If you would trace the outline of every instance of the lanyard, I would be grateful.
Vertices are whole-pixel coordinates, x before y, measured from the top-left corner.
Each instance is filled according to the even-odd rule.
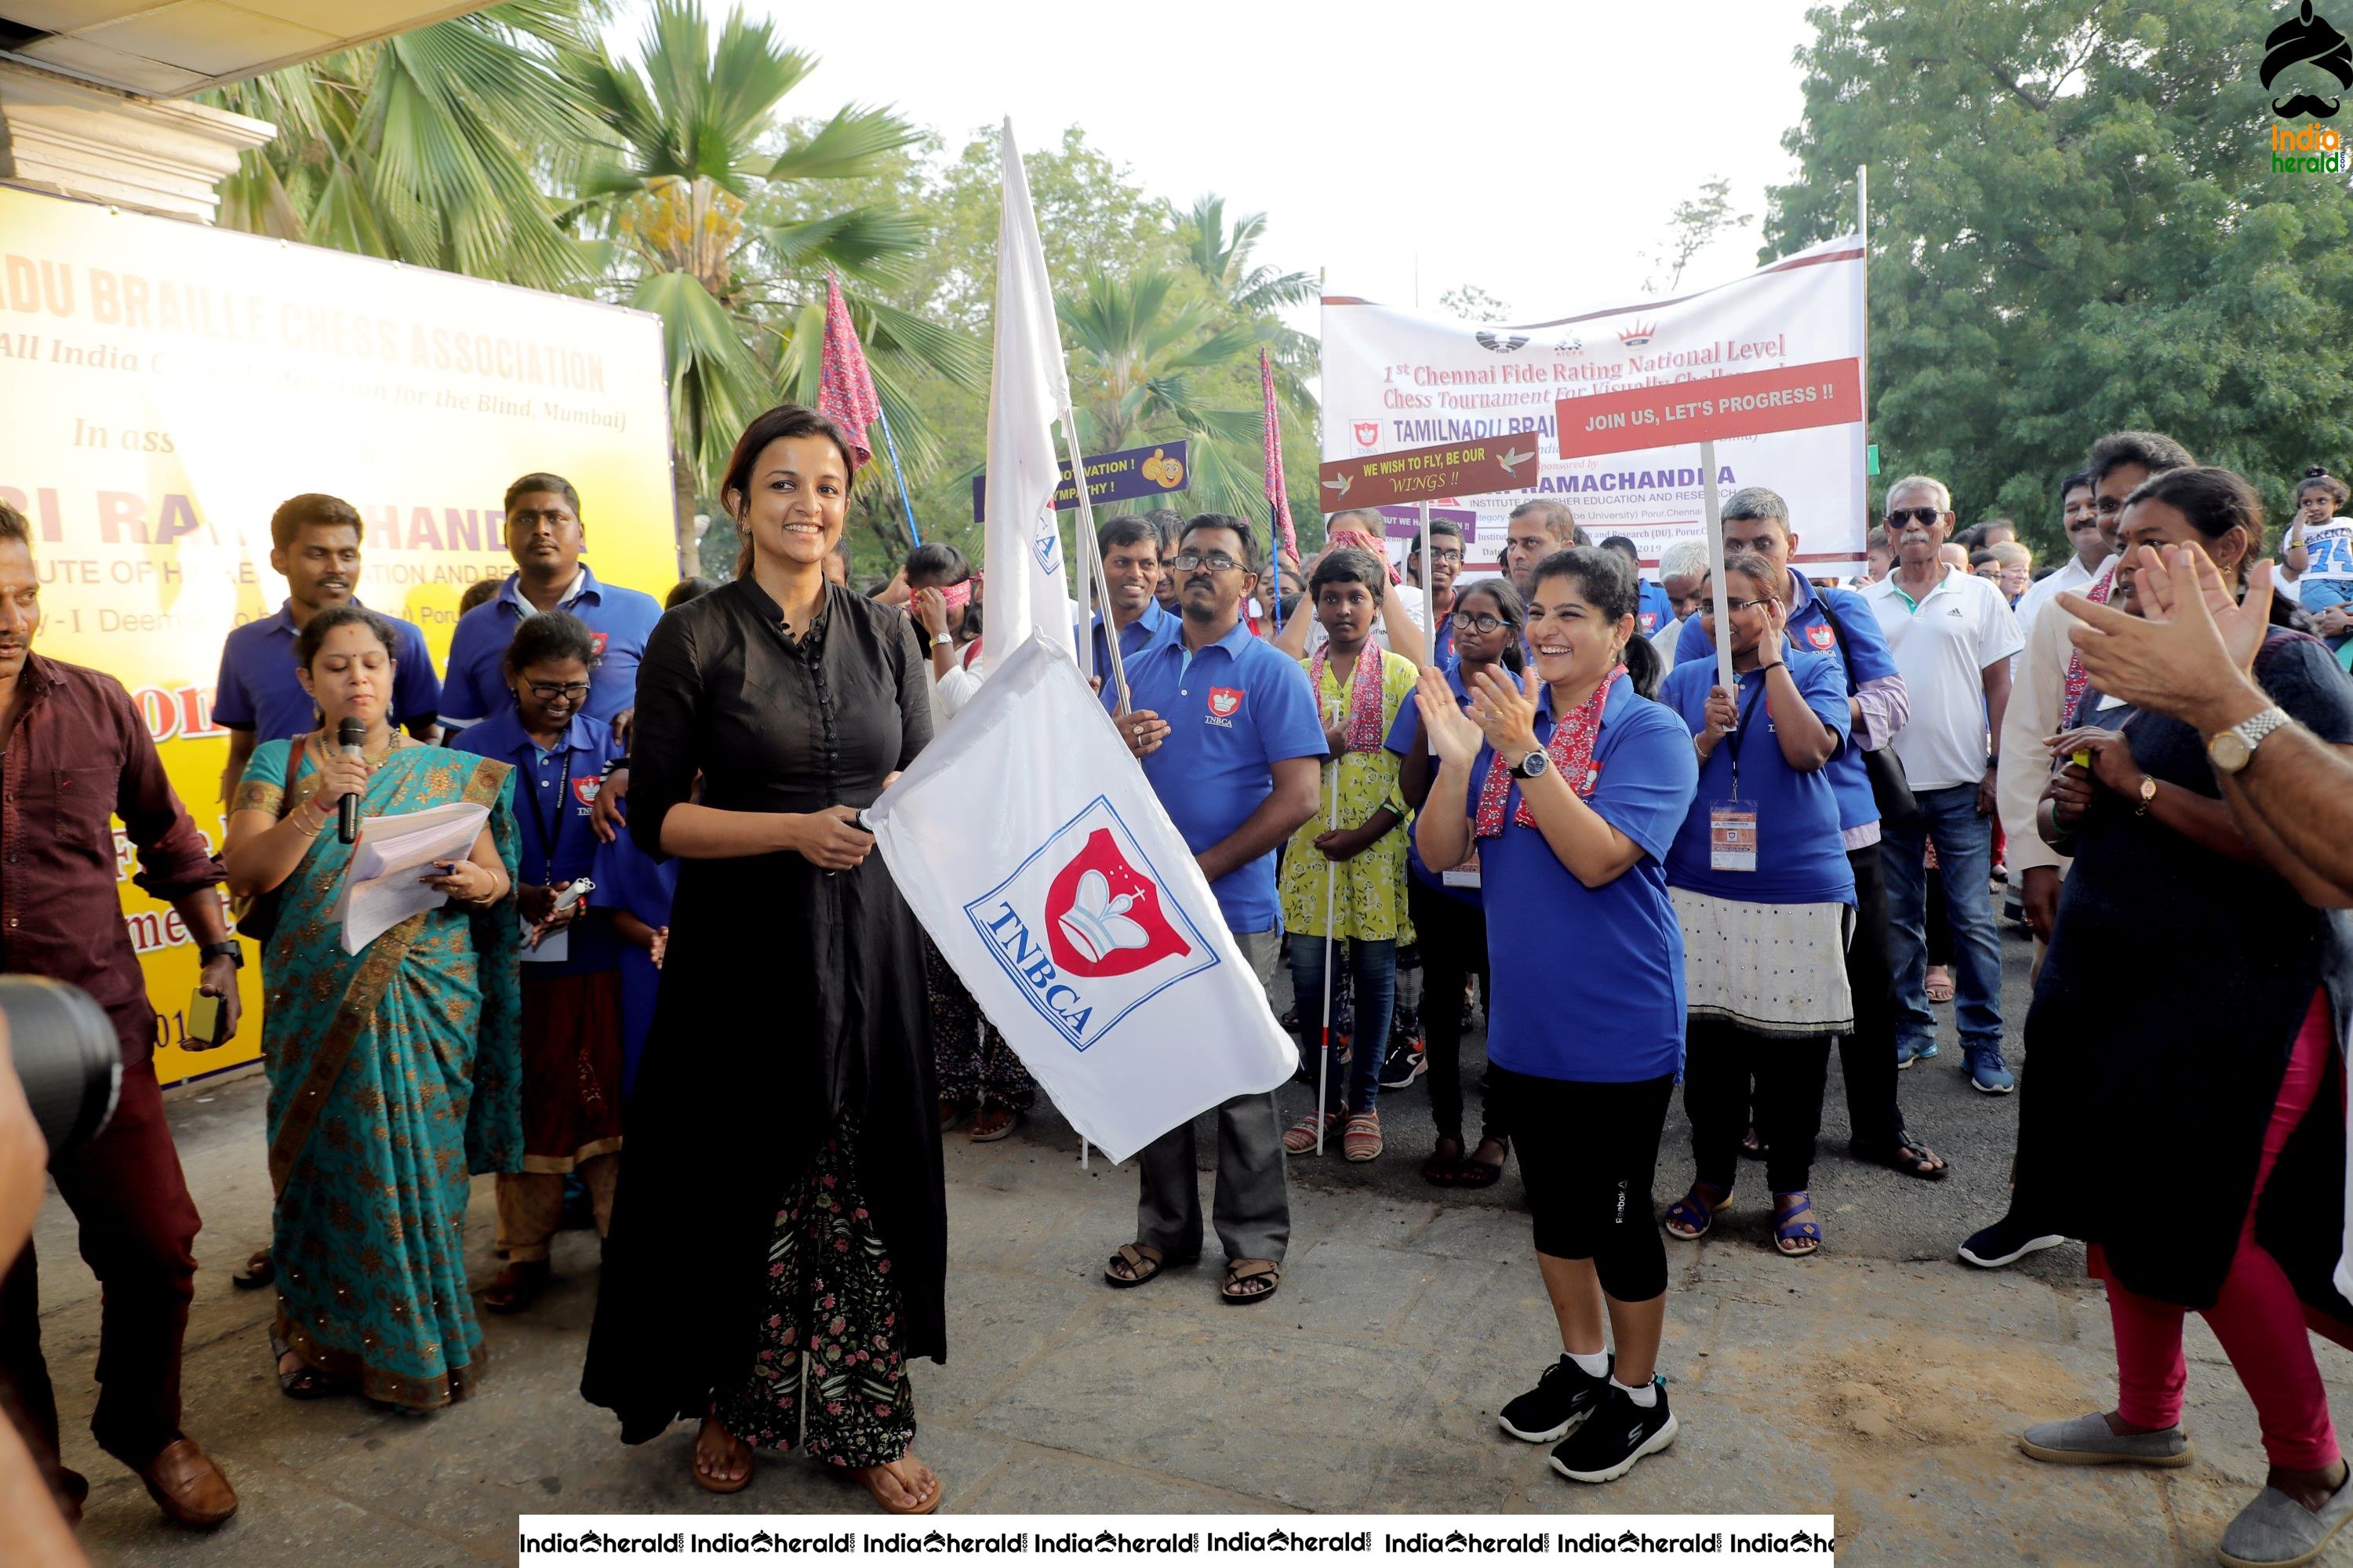
[[[570,796],[574,752],[567,743],[565,747],[565,763],[551,829],[546,813],[541,810],[536,791],[532,792],[533,823],[538,832],[544,855],[543,873],[553,884],[557,850],[568,814],[567,803]]]
[[[1738,792],[1739,753],[1742,740],[1748,732],[1757,705],[1764,696],[1765,682],[1761,682],[1738,717],[1735,730],[1725,740],[1723,744],[1730,761],[1732,799],[1737,801]],[[1769,670],[1762,672],[1769,682]]]

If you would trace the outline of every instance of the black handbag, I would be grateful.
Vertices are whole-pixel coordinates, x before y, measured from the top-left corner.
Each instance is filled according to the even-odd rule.
[[[1862,752],[1865,768],[1883,825],[1908,826],[1918,819],[1918,808],[1902,763],[1889,744]],[[1851,696],[1859,689],[1852,669],[1845,629],[1827,600],[1822,601],[1822,614],[1833,631]]]
[[[244,900],[232,900],[232,911],[237,934],[264,945],[273,937],[280,918],[281,885]],[[286,771],[281,792],[280,819],[290,810],[295,777],[302,754],[302,741],[308,737],[298,737],[296,744],[290,745]]]

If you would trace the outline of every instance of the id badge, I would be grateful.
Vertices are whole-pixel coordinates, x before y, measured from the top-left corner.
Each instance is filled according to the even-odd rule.
[[[1713,801],[1709,808],[1711,870],[1722,872],[1756,872],[1757,864],[1758,832],[1757,812],[1753,806],[1736,801]]]
[[[1461,889],[1479,890],[1482,885],[1478,857],[1475,849],[1471,858],[1461,866],[1441,873],[1441,883],[1446,887]]]
[[[535,949],[528,944],[533,925],[529,920],[518,918],[523,945],[520,956],[523,962],[564,962],[568,955],[568,927],[558,927],[549,933]]]

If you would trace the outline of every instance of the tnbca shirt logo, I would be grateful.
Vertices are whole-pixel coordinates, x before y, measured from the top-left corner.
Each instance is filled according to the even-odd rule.
[[[1815,650],[1827,652],[1836,645],[1836,631],[1826,622],[1815,622],[1806,629],[1808,641]]]
[[[1243,690],[1228,688],[1212,688],[1208,699],[1208,713],[1205,717],[1205,723],[1229,728],[1232,728],[1232,717],[1241,706],[1245,694]]]
[[[600,791],[602,778],[574,779],[571,788],[578,803],[584,810],[592,807]]]
[[[607,631],[597,630],[590,633],[596,655],[601,659],[606,652],[609,635]]]
[[[976,932],[1032,1008],[1072,1046],[1082,1053],[1110,1034],[1124,1018],[1167,987],[1215,967],[1220,960],[1194,918],[1153,870],[1114,808],[1100,795],[1028,857],[1007,881],[963,907]]]

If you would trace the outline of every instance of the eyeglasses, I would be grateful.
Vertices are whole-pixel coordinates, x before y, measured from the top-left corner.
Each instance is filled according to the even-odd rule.
[[[1890,527],[1902,527],[1908,519],[1915,521],[1924,527],[1933,526],[1943,514],[1942,510],[1932,505],[1910,508],[1891,508],[1887,513],[1885,521]]]
[[[1222,553],[1214,553],[1207,556],[1187,552],[1176,556],[1170,564],[1178,572],[1191,572],[1206,566],[1210,571],[1222,572],[1242,569],[1244,564]]]
[[[1732,599],[1727,600],[1727,612],[1738,612],[1768,605],[1778,601],[1768,599],[1760,598],[1749,599]],[[1702,602],[1704,609],[1712,609],[1712,605],[1704,599]]]
[[[1459,549],[1444,549],[1433,548],[1431,552],[1432,560],[1438,564],[1449,564],[1459,565],[1464,560],[1464,552]]]
[[[575,701],[585,697],[592,689],[590,683],[586,682],[563,683],[526,681],[534,696],[544,702],[552,702],[559,699]]]
[[[1474,631],[1483,634],[1493,632],[1508,625],[1507,621],[1493,614],[1483,612],[1475,614],[1457,611],[1451,618],[1451,625],[1459,631]]]

